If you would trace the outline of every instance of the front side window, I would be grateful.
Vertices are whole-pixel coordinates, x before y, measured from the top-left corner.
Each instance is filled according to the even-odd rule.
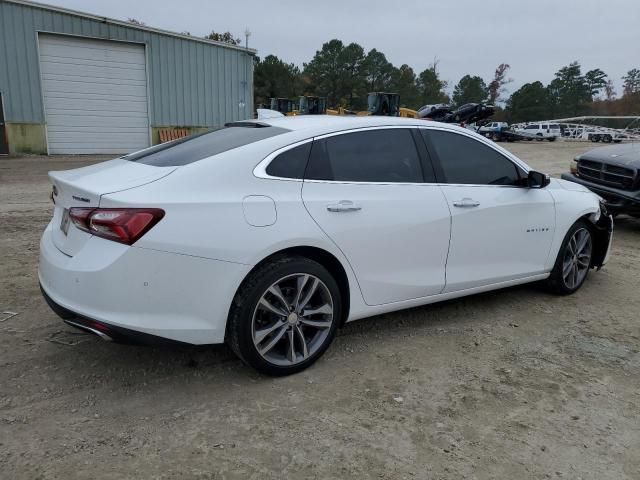
[[[337,135],[314,141],[308,165],[304,179],[355,182],[416,183],[423,182],[422,168],[414,140],[410,129],[378,129]]]
[[[530,130],[538,130],[539,128],[539,126],[537,125],[530,125],[525,128],[525,129]]]
[[[519,171],[515,164],[503,155],[481,142],[467,136],[451,132],[421,129],[427,143],[437,156],[442,173],[444,182],[451,184],[500,185],[518,185],[520,178]]]

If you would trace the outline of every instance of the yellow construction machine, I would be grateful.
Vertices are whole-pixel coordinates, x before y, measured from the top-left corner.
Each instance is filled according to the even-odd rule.
[[[400,97],[397,93],[379,92],[372,92],[368,94],[367,111],[353,111],[340,107],[337,109],[327,110],[327,114],[334,115],[351,115],[366,116],[370,115],[387,116],[397,116],[409,118],[417,118],[417,111],[400,107]]]

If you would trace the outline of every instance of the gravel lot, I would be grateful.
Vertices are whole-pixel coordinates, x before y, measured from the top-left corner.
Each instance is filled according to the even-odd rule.
[[[173,479],[359,478],[476,479],[503,478],[640,479],[640,220],[618,217],[611,261],[601,272],[592,272],[584,287],[572,297],[554,297],[533,284],[359,321],[345,327],[325,356],[312,368],[295,376],[278,379],[266,378],[243,366],[226,347],[156,348],[110,344],[66,326],[48,308],[39,293],[36,270],[39,237],[51,214],[47,170],[75,168],[104,158],[92,157],[28,157],[0,160],[0,311],[18,312],[17,316],[0,315],[0,479],[136,478]],[[582,143],[511,143],[507,147],[537,168],[559,176],[573,156],[594,146]]]

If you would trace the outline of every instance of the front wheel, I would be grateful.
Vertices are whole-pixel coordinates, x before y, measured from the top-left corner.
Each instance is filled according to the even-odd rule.
[[[341,315],[341,297],[339,287],[330,273],[319,263],[304,257],[281,257],[260,267],[247,278],[234,299],[227,326],[227,342],[233,351],[246,363],[261,372],[269,375],[280,376],[296,373],[310,366],[325,352],[334,338]]]
[[[572,294],[580,288],[586,279],[591,265],[591,261],[593,250],[593,237],[589,226],[581,219],[571,227],[566,235],[559,252],[553,269],[550,276],[547,280],[547,285],[552,292],[559,294]]]

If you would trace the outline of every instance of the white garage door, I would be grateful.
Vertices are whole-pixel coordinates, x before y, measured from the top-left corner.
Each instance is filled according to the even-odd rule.
[[[49,151],[50,154],[63,153],[74,154],[97,153],[127,153],[149,146],[149,125],[147,105],[146,67],[144,46],[119,42],[40,34],[39,39],[40,62]]]

